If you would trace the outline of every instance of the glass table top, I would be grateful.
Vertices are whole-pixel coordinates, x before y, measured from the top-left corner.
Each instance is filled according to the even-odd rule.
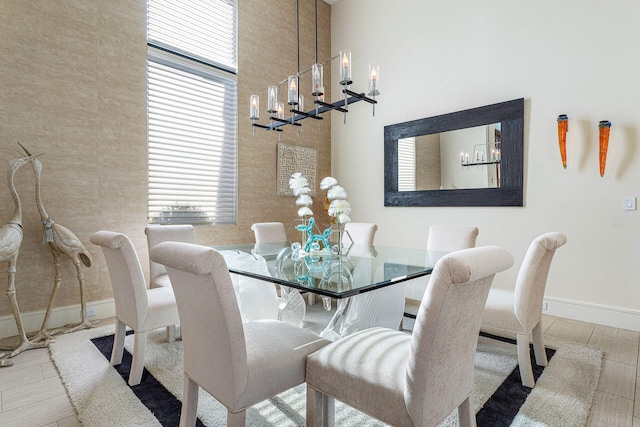
[[[278,243],[246,244],[222,246],[214,246],[224,257],[230,272],[271,282],[314,293],[339,299],[370,291],[431,273],[436,263],[447,252],[431,251],[419,249],[377,246],[352,245],[344,249],[341,255],[319,252],[301,256],[292,250],[289,242]]]

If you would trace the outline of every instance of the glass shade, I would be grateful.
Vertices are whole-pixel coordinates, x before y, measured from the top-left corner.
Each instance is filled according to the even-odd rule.
[[[351,76],[351,50],[341,50],[339,55],[340,73],[340,85],[349,85],[352,83]]]
[[[297,75],[293,76],[288,76],[288,105],[297,105],[299,96],[299,83],[298,76]]]
[[[304,96],[302,95],[299,96],[298,106],[297,110],[304,112]]]
[[[259,118],[259,96],[257,95],[251,95],[250,98],[250,116],[249,118],[253,120],[258,120]]]
[[[312,95],[319,96],[324,94],[323,77],[323,65],[318,63],[312,65]]]
[[[267,111],[270,113],[276,113],[278,105],[277,106],[278,100],[278,90],[277,86],[269,86],[268,89],[268,104]]]
[[[379,65],[369,65],[369,89],[368,96],[376,96],[380,94],[379,89]]]

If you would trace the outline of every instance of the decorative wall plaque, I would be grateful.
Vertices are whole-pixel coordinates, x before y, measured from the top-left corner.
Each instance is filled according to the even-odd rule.
[[[303,147],[279,143],[277,151],[277,196],[294,196],[293,192],[289,186],[289,180],[292,174],[296,172],[300,172],[307,178],[311,192],[307,194],[313,197],[316,195],[317,181],[317,150],[313,148]]]

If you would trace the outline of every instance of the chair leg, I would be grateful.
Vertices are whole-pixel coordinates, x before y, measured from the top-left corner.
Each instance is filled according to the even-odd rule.
[[[307,386],[306,425],[318,427],[321,425],[324,427],[333,427],[335,424],[335,399],[319,391],[308,385]]]
[[[315,389],[308,385],[306,387],[306,427],[315,427],[320,426],[322,422],[323,407],[323,394]]]
[[[527,387],[534,388],[535,383],[532,370],[530,353],[529,342],[529,334],[517,334],[517,349],[519,369],[522,382],[522,385]]]
[[[185,374],[184,379],[184,384],[182,406],[179,427],[194,427],[196,423],[197,415],[199,385]]]
[[[245,427],[246,419],[246,412],[244,409],[243,411],[235,413],[233,413],[229,411],[227,411],[227,427]]]
[[[176,325],[171,325],[166,327],[166,338],[168,342],[174,342],[176,338],[177,334],[176,333]]]
[[[124,344],[126,333],[126,325],[122,322],[116,318],[116,326],[115,333],[110,362],[111,365],[114,366],[121,364],[123,356],[124,348]]]
[[[325,394],[323,397],[323,427],[335,427],[335,399],[331,396]]]
[[[135,332],[134,337],[134,351],[133,351],[131,368],[128,382],[130,386],[134,386],[140,383],[144,367],[147,332]]]
[[[548,361],[542,335],[542,321],[540,321],[532,330],[533,346],[537,366],[548,366]]]
[[[465,399],[458,407],[459,421],[460,427],[476,427],[476,418],[475,413],[473,407],[473,393]]]

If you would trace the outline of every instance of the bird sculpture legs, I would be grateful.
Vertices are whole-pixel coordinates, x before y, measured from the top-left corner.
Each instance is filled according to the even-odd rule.
[[[77,277],[80,284],[81,314],[81,319],[80,323],[67,325],[63,328],[59,328],[49,331],[46,326],[50,317],[57,294],[59,288],[62,280],[60,262],[60,254],[56,251],[52,250],[53,259],[54,259],[55,272],[54,285],[50,297],[48,305],[40,331],[31,339],[36,342],[47,339],[56,334],[62,332],[66,333],[94,327],[98,322],[92,322],[88,320],[86,313],[86,303],[84,281],[84,276],[79,261],[73,262],[77,272]]]
[[[29,341],[26,335],[16,297],[15,280],[17,254],[15,254],[14,259],[9,260],[8,277],[8,285],[6,294],[10,302],[18,330],[18,334],[19,342],[16,347],[8,348],[2,348],[6,350],[12,350],[8,357],[13,357],[22,352],[23,351],[36,348],[41,348],[46,346],[46,342],[40,342],[38,343]]]

